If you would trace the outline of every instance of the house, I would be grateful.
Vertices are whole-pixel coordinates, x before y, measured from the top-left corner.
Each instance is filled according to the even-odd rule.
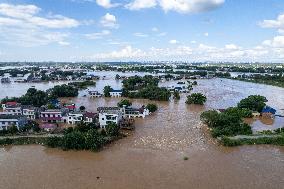
[[[36,108],[32,106],[22,106],[22,111],[24,116],[25,116],[29,119],[33,120],[37,118],[38,114],[37,116],[38,113],[37,108]]]
[[[21,104],[16,102],[7,102],[3,104],[2,103],[3,112],[4,112],[11,115],[22,115],[22,111]]]
[[[68,124],[77,124],[85,120],[83,118],[83,113],[81,112],[73,112],[71,113],[72,112],[68,113]]]
[[[132,118],[144,118],[148,115],[150,114],[149,110],[145,108],[145,106],[140,107],[142,108],[125,107],[125,105],[122,109],[123,115],[123,117]]]
[[[91,98],[92,97],[97,97],[95,98],[99,97],[102,97],[102,94],[97,91],[88,91],[88,92]]]
[[[47,123],[43,123],[45,124],[41,124],[40,127],[42,129],[45,131],[50,132],[54,131],[57,127],[57,125],[55,124]]]
[[[66,104],[63,106],[69,110],[67,111],[74,112],[76,110],[76,106],[73,102],[72,104]]]
[[[99,113],[99,123],[101,128],[105,128],[106,125],[110,123],[112,123],[119,124],[119,123],[122,119],[122,114],[123,114],[120,108],[118,107],[100,107],[97,109]]]
[[[110,96],[113,97],[121,97],[122,95],[122,90],[113,90],[111,91],[110,92]]]
[[[55,123],[62,122],[63,112],[59,109],[49,109],[51,110],[46,110],[40,113],[40,119],[43,121],[41,122]]]
[[[26,123],[27,125],[27,118],[25,116],[19,115],[0,115],[0,130],[6,130],[10,127],[14,125],[19,129],[25,125]]]
[[[261,114],[263,117],[272,118],[276,117],[275,116],[276,110],[274,108],[267,106],[265,106],[262,111]]]
[[[1,83],[10,83],[11,81],[9,77],[5,77],[1,78]]]
[[[83,114],[84,120],[84,122],[87,123],[93,123],[98,116],[98,114],[91,112],[86,112]]]
[[[252,112],[253,117],[259,117],[261,114],[258,112]]]

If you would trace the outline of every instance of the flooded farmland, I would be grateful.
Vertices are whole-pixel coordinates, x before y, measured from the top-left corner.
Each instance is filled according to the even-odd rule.
[[[267,97],[269,105],[277,109],[277,114],[284,115],[284,89],[277,87],[224,79],[213,79],[209,80],[198,80],[198,86],[194,87],[194,92],[202,92],[209,98],[205,106],[185,105],[186,94],[181,95],[181,101],[157,102],[159,109],[154,115],[136,121],[136,130],[130,133],[129,136],[106,147],[100,152],[96,153],[83,151],[79,152],[46,148],[42,146],[31,145],[0,148],[0,188],[47,188],[70,189],[74,188],[127,189],[153,188],[170,189],[174,188],[185,189],[191,188],[200,189],[216,189],[223,188],[234,189],[245,188],[262,189],[266,188],[275,189],[283,188],[284,182],[284,147],[268,146],[264,145],[256,146],[245,146],[229,148],[220,146],[209,136],[199,120],[200,113],[206,109],[219,108],[225,108],[236,105],[239,100],[252,94],[259,94]],[[87,110],[94,111],[100,106],[115,106],[120,98],[99,98],[91,99],[84,96],[88,91],[81,91],[78,98],[64,99],[74,102],[78,105],[85,105]],[[11,87],[0,85],[2,98],[6,96],[19,96],[25,93],[28,84],[14,83]],[[284,121],[277,117],[273,123],[266,123],[266,120],[251,120],[253,128],[262,127],[270,128],[284,126]],[[105,85],[110,85],[116,89],[121,87],[121,83],[113,79],[114,76],[98,81],[96,86],[89,89],[101,91]],[[149,100],[135,99],[132,104],[136,105],[147,104]],[[34,84],[36,88],[45,89],[52,87],[50,83],[46,85],[40,83]],[[163,86],[170,85],[174,82],[167,82],[159,84]],[[188,157],[187,161],[182,159]]]

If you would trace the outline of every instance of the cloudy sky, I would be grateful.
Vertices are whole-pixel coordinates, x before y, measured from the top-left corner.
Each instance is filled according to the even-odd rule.
[[[0,0],[0,61],[130,61],[167,60],[172,61],[176,60],[185,61],[215,61],[252,62],[258,61],[263,62],[284,62],[284,0],[278,0]]]

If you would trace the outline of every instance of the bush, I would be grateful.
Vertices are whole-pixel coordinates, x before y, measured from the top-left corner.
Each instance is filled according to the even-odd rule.
[[[107,125],[106,126],[106,132],[108,136],[118,136],[119,134],[119,126],[112,122]]]
[[[202,105],[206,102],[207,98],[206,96],[200,93],[194,93],[188,96],[187,97],[186,103],[189,104],[197,104]]]
[[[156,104],[147,104],[146,109],[150,110],[148,111],[152,113],[156,111],[157,111],[158,108]]]
[[[48,137],[46,141],[46,145],[49,147],[54,148],[58,147],[62,145],[62,138],[60,137]]]
[[[249,110],[260,112],[261,112],[266,105],[267,100],[266,97],[258,95],[251,95],[246,98],[241,100],[238,104],[238,108],[245,108]]]
[[[117,106],[120,107],[126,106],[127,107],[132,105],[132,104],[129,100],[125,99],[123,99],[119,102],[118,102]]]

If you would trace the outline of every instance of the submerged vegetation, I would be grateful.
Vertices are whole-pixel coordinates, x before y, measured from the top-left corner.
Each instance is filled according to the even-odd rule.
[[[200,93],[192,93],[191,95],[187,96],[187,98],[186,103],[189,104],[197,104],[202,105],[206,102],[207,98],[206,96]]]
[[[171,95],[170,91],[167,89],[163,87],[159,87],[158,85],[159,79],[155,78],[150,75],[149,75],[142,77],[138,76],[134,76],[127,79],[123,80],[123,95],[124,97],[135,98],[141,98],[153,100],[164,101],[168,101]]]

